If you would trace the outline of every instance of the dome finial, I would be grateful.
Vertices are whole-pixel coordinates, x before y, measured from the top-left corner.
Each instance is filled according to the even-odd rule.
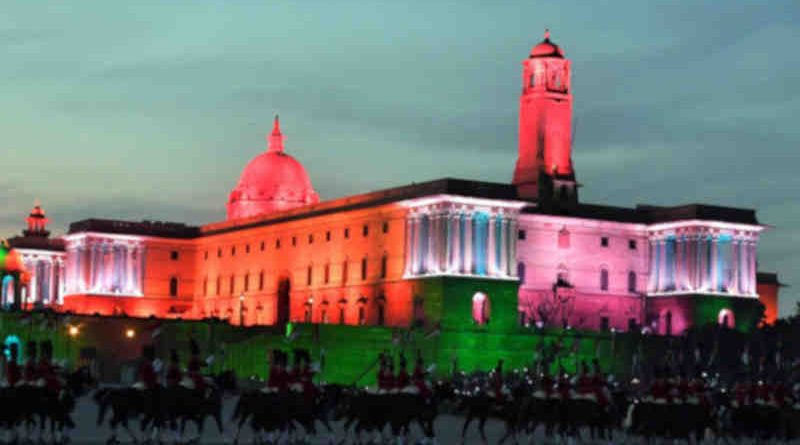
[[[269,138],[269,143],[268,152],[283,152],[283,136],[280,129],[279,117],[277,113],[274,119],[273,130]]]
[[[544,38],[545,40],[549,40],[550,38],[550,32],[549,28],[545,28],[544,34]]]

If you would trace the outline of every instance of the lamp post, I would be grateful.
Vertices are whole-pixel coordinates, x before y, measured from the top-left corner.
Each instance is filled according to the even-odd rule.
[[[80,334],[79,327],[74,325],[70,325],[68,329],[67,350],[67,357],[68,363],[72,361],[71,351],[72,349],[72,343],[74,339]]]
[[[244,326],[244,303],[245,297],[244,293],[241,293],[239,297],[239,302],[240,322],[240,326]]]

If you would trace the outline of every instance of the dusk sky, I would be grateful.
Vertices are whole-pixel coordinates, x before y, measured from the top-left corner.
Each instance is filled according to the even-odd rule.
[[[224,219],[226,198],[246,163],[264,148],[274,113],[279,113],[288,151],[304,164],[323,200],[444,176],[510,183],[516,155],[521,63],[547,27],[572,63],[576,135],[573,157],[583,201],[628,206],[643,203],[662,205],[701,202],[757,209],[760,222],[774,227],[764,235],[759,252],[760,270],[777,271],[783,283],[782,316],[793,312],[800,287],[800,124],[800,4],[796,1],[627,2],[445,1],[324,1],[134,2],[3,2],[0,27],[0,237],[18,233],[35,198],[41,199],[56,233],[64,233],[69,222],[91,217],[168,220],[199,224]]]

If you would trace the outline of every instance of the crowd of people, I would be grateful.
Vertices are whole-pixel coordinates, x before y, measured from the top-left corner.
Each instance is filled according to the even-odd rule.
[[[64,380],[60,375],[60,367],[53,362],[53,346],[51,341],[46,340],[39,343],[32,341],[27,342],[25,348],[25,362],[20,364],[19,347],[16,342],[4,347],[1,357],[5,364],[2,368],[5,374],[3,385],[7,387],[30,386],[41,387],[52,393],[58,393],[64,386]]]

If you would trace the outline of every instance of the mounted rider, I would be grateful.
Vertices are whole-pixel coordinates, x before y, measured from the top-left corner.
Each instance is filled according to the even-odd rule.
[[[19,352],[17,343],[11,343],[9,346],[9,359],[6,365],[6,380],[9,387],[13,387],[17,385],[21,382],[22,374],[22,370],[18,362],[18,356]]]
[[[201,370],[204,365],[200,358],[200,351],[197,342],[192,338],[190,341],[190,358],[188,363],[186,376],[189,379],[184,379],[182,384],[189,389],[193,389],[199,392],[204,392],[207,386],[206,380],[202,374]]]
[[[40,360],[38,364],[38,375],[47,390],[52,393],[58,394],[63,387],[63,383],[58,375],[56,367],[52,362],[53,350],[53,346],[50,340],[42,341],[40,348],[41,352]]]
[[[269,374],[267,385],[268,386],[261,391],[268,392],[278,392],[283,393],[288,390],[289,377],[285,368],[286,362],[286,358],[285,353],[277,349],[273,349],[271,355]]]
[[[377,378],[378,390],[383,393],[391,391],[394,389],[394,376],[392,360],[387,354],[381,354],[379,359],[380,365]]]
[[[154,364],[155,358],[155,349],[153,345],[143,345],[142,352],[141,363],[138,370],[138,381],[132,386],[136,389],[145,391],[153,391],[158,389],[158,379]]]
[[[170,359],[166,374],[166,387],[172,389],[178,387],[183,377],[178,354],[176,350],[172,349],[170,353]]]
[[[407,361],[405,356],[403,352],[401,352],[399,358],[399,368],[398,373],[395,379],[395,388],[401,391],[405,389],[409,386],[411,382],[409,374],[407,370]]]
[[[38,379],[37,358],[37,343],[34,341],[27,341],[25,352],[27,358],[23,370],[22,383],[26,385],[34,385]]]

